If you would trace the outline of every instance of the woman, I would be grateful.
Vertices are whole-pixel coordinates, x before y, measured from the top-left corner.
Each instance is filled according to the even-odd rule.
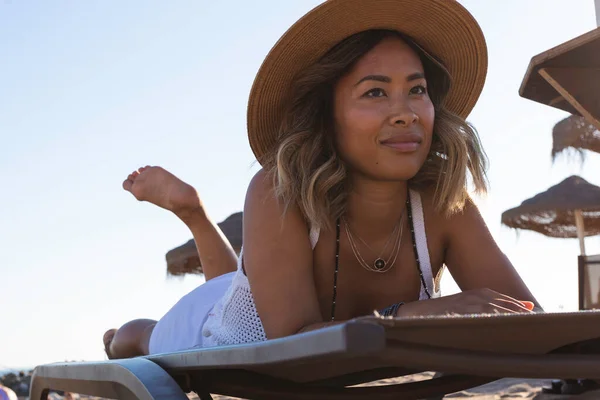
[[[474,18],[456,1],[329,0],[312,10],[289,29],[269,53],[255,79],[248,106],[248,127],[250,144],[262,168],[249,184],[244,210],[243,251],[237,264],[231,248],[205,214],[195,190],[161,168],[151,167],[132,174],[124,184],[138,199],[150,201],[174,212],[190,227],[197,243],[207,282],[184,297],[159,321],[137,320],[104,334],[108,356],[114,358],[257,341],[290,335],[374,313],[402,317],[425,315],[529,312],[538,304],[493,239],[467,192],[467,172],[471,175],[475,190],[485,192],[485,157],[475,130],[464,121],[481,92],[486,70],[485,40]],[[440,298],[439,279],[445,264],[463,292]]]

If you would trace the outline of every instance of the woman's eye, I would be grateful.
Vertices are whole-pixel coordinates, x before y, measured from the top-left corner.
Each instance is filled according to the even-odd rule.
[[[363,96],[364,97],[376,98],[385,96],[385,92],[383,89],[379,88],[375,88],[366,92]]]
[[[413,87],[410,92],[412,94],[419,94],[417,95],[425,94],[427,93],[427,89],[423,85],[420,85]]]

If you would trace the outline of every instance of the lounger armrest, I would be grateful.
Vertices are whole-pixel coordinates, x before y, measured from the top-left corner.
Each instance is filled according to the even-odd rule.
[[[244,368],[249,367],[253,368],[275,364],[304,361],[315,358],[325,361],[329,358],[362,356],[369,354],[375,354],[385,349],[386,343],[385,328],[377,324],[367,321],[354,320],[345,323],[282,338],[240,345],[224,346],[148,356],[147,358],[169,371],[185,369]]]
[[[135,358],[131,359],[115,360],[100,362],[58,363],[39,366],[35,368],[31,383],[30,400],[45,400],[49,390],[57,390],[114,399],[167,400],[187,400],[188,398],[181,388],[167,372],[151,361],[143,358]]]

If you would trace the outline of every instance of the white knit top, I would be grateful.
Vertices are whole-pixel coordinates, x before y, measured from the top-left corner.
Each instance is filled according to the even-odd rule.
[[[242,269],[243,249],[238,260],[238,266],[229,288],[220,300],[216,302],[214,306],[202,328],[203,342],[203,347],[207,347],[248,343],[267,340],[266,335],[256,309],[248,280]],[[410,194],[416,245],[423,277],[432,298],[440,296],[440,292],[435,292],[431,266],[426,236],[422,204],[419,193],[411,190]],[[311,228],[310,235],[311,246],[314,249],[318,241],[319,231]],[[419,299],[423,300],[428,298],[422,284]]]

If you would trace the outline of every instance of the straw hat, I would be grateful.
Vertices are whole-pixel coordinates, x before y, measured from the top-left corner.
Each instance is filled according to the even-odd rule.
[[[413,39],[419,46],[442,62],[452,78],[452,84],[445,103],[448,110],[466,118],[474,106],[483,88],[487,69],[487,49],[484,36],[478,24],[471,14],[455,0],[327,0],[306,14],[289,28],[270,51],[258,72],[249,96],[247,122],[250,145],[258,160],[275,145],[286,102],[286,96],[296,75],[302,70],[318,61],[328,50],[347,37],[366,30],[377,29],[395,30]]]

